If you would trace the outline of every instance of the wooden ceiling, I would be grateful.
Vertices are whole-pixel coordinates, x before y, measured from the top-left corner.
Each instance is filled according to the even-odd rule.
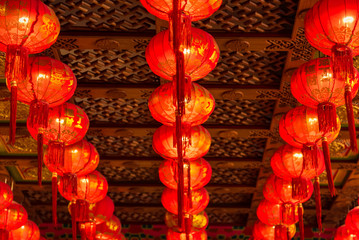
[[[221,56],[217,67],[206,77],[198,82],[208,89],[216,98],[216,109],[204,126],[211,132],[212,146],[206,157],[213,169],[212,179],[207,188],[210,194],[210,203],[207,209],[211,225],[234,225],[241,226],[252,225],[256,219],[255,211],[262,197],[262,186],[270,173],[270,157],[283,142],[278,135],[278,122],[282,114],[299,103],[291,96],[289,82],[294,69],[313,57],[315,52],[305,39],[303,25],[305,13],[317,1],[313,0],[224,0],[221,8],[209,18],[192,24],[203,29],[215,36],[221,50]],[[58,41],[41,55],[51,56],[69,65],[78,79],[78,87],[71,101],[84,109],[91,120],[91,125],[86,137],[99,151],[101,160],[98,170],[105,175],[110,185],[109,195],[115,202],[117,215],[124,224],[163,224],[165,211],[160,202],[161,193],[164,187],[159,180],[157,170],[162,160],[151,148],[153,131],[161,125],[150,116],[146,101],[152,91],[164,81],[150,71],[144,56],[146,46],[154,35],[167,27],[165,22],[156,18],[145,10],[138,0],[47,0],[43,2],[55,10],[62,27]],[[30,214],[30,218],[38,223],[51,222],[51,198],[50,173],[45,169],[44,174],[47,183],[41,188],[36,185],[36,142],[29,136],[25,125],[28,109],[24,104],[19,106],[18,118],[17,143],[14,147],[5,145],[8,129],[9,104],[7,100],[9,94],[3,79],[0,91],[0,173],[6,175],[10,174],[15,181],[14,189],[17,200],[23,203]],[[344,153],[349,143],[344,110],[339,108],[338,112],[342,119],[343,129],[339,138],[330,146],[338,196],[332,199],[326,186],[326,177],[321,175],[324,227],[336,227],[343,221],[348,210],[356,201],[359,181],[356,169],[358,156],[345,156]],[[315,226],[315,200],[305,203],[305,224],[310,227]],[[59,222],[70,222],[66,201],[59,197]],[[4,65],[4,56],[0,56],[0,62]],[[359,98],[354,105],[359,106]],[[3,66],[0,72],[3,77]]]

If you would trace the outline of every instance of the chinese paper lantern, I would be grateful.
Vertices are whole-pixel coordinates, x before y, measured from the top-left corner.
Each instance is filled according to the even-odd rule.
[[[3,182],[0,182],[0,211],[8,207],[9,207],[13,200],[13,193],[9,185]]]
[[[203,188],[200,189],[192,191],[191,197],[192,205],[191,207],[189,201],[188,197],[190,196],[185,197],[184,200],[185,204],[184,205],[184,212],[188,214],[194,215],[199,213],[203,211],[207,206],[209,202],[209,195],[207,191]],[[178,202],[177,191],[173,189],[165,188],[162,194],[161,201],[166,210],[172,213],[177,215],[178,213]]]
[[[287,240],[287,233],[283,231],[279,237],[279,239],[276,239],[275,236],[275,226],[269,225],[267,225],[263,223],[259,220],[257,220],[253,228],[253,232],[252,236],[259,239],[264,240]],[[293,224],[288,227],[288,229],[290,234],[290,238],[293,238],[296,232],[296,228],[295,224]]]
[[[81,238],[83,239],[94,240],[96,236],[96,223],[94,221],[90,221],[88,222],[81,222],[79,225],[80,232],[81,234]]]
[[[181,3],[181,10],[185,15],[189,15],[192,21],[196,21],[211,16],[214,12],[218,10],[223,0],[210,0],[190,1],[186,1],[182,0]],[[170,0],[141,0],[142,5],[152,14],[159,18],[166,20],[170,19],[170,15],[173,10],[173,2]]]
[[[194,81],[204,77],[215,68],[219,58],[219,49],[217,44],[212,36],[204,31],[196,28],[192,28],[192,39],[190,49],[185,50],[185,75],[190,81]],[[154,37],[151,40],[146,50],[146,59],[152,71],[157,75],[171,81],[176,74],[176,59],[170,40],[170,33],[168,29],[159,33]]]
[[[61,177],[58,185],[60,194],[66,199],[70,201],[74,201],[71,209],[73,225],[73,236],[76,237],[76,221],[83,222],[89,222],[89,207],[90,203],[95,203],[100,201],[106,196],[108,188],[108,184],[106,179],[103,175],[96,171],[95,171],[87,175],[81,176],[77,178],[76,189],[70,185],[65,185],[62,177]]]
[[[305,162],[303,156],[302,149],[294,147],[288,144],[285,144],[278,149],[274,154],[271,159],[271,166],[273,171],[275,175],[286,180],[297,179],[301,177],[310,179],[315,178],[314,184],[317,215],[318,228],[322,230],[321,211],[321,201],[320,190],[319,175],[323,172],[325,168],[324,159],[322,151],[318,148],[313,149],[318,152],[314,154],[316,157],[314,167],[304,167]],[[292,185],[297,185],[293,187],[298,190],[302,189],[301,181],[292,181]]]
[[[15,140],[16,118],[17,82],[26,79],[28,72],[28,55],[38,53],[48,48],[55,42],[60,31],[60,24],[53,10],[45,5],[39,0],[1,0],[0,4],[3,14],[0,15],[0,51],[6,52],[5,75],[9,88],[11,88],[11,103],[10,130],[9,143],[14,144]]]
[[[199,85],[195,83],[191,83],[191,96],[190,100],[185,102],[185,108],[184,113],[182,117],[182,123],[193,126],[201,124],[205,122],[213,111],[215,105],[215,101],[212,95],[206,89]],[[148,101],[149,110],[154,119],[160,122],[165,125],[174,126],[176,121],[176,107],[174,99],[175,96],[174,91],[173,82],[162,85],[155,89],[155,90],[151,95]]]
[[[0,239],[5,240],[9,239],[9,231],[14,230],[20,227],[25,224],[28,219],[28,215],[24,207],[16,202],[12,202],[8,207],[0,211]]]
[[[200,125],[189,128],[187,131],[186,129],[187,133],[183,138],[183,143],[184,147],[183,154],[183,158],[192,161],[200,158],[204,156],[208,151],[210,147],[211,142],[211,138],[209,132],[205,128]],[[174,160],[178,158],[177,153],[177,147],[174,140],[175,132],[175,127],[163,125],[155,131],[153,137],[153,141],[152,145],[154,150],[162,157],[166,159],[174,159]]]
[[[186,233],[179,233],[174,231],[170,229],[168,229],[167,236],[166,240],[207,240],[207,235],[206,231],[205,231],[190,233],[187,239]]]
[[[304,164],[304,168],[311,168],[315,167],[316,161],[318,151],[315,150],[319,144],[322,144],[329,188],[332,196],[335,196],[335,189],[332,174],[329,150],[329,144],[339,135],[340,128],[327,132],[319,131],[318,115],[315,109],[304,106],[300,106],[290,110],[284,115],[282,117],[279,124],[279,132],[284,141],[295,147],[303,148],[302,151],[305,163]],[[339,118],[337,116],[338,126],[340,126]]]
[[[346,227],[351,231],[355,233],[359,232],[359,206],[358,206],[349,211],[349,212],[346,217],[345,222]]]
[[[198,214],[192,215],[192,219],[191,230],[190,232],[199,232],[205,230],[208,225],[209,221],[208,217],[205,211],[199,213]],[[178,215],[168,212],[166,212],[165,219],[166,226],[176,232],[184,232],[178,225]]]
[[[43,143],[48,145],[48,154],[49,162],[55,163],[63,165],[64,157],[64,147],[67,145],[73,144],[81,140],[85,135],[89,127],[89,120],[85,112],[79,107],[70,103],[65,103],[61,105],[50,109],[49,114],[48,124],[47,128],[39,129],[37,125],[29,125],[29,120],[27,123],[27,127],[32,137],[38,141],[38,154],[42,156],[42,147]],[[42,162],[39,161],[39,173],[38,177],[41,185],[41,172]]]
[[[40,231],[38,227],[33,221],[27,220],[27,222],[22,226],[14,230],[10,231],[9,236],[9,240],[39,240],[40,238]]]
[[[333,77],[338,80],[345,82],[345,98],[348,120],[349,131],[351,138],[352,150],[356,152],[358,151],[357,147],[354,117],[352,102],[352,95],[353,87],[357,82],[355,75],[355,69],[353,65],[353,56],[358,55],[359,51],[358,47],[359,41],[358,33],[359,33],[358,21],[359,13],[358,15],[359,6],[356,0],[337,1],[335,0],[322,0],[324,1],[319,1],[307,12],[305,20],[305,36],[310,44],[324,53],[331,56],[333,60]]]
[[[212,172],[212,168],[208,162],[202,158],[197,160],[186,163],[184,167],[185,171],[184,172],[184,187],[186,188],[190,187],[193,191],[201,188],[208,184],[210,180]],[[174,161],[166,160],[168,161],[163,161],[159,168],[159,177],[161,182],[169,188],[173,189],[177,189],[178,183],[178,178],[177,174],[178,170],[178,163]],[[188,186],[188,182],[190,179],[190,186]],[[190,172],[190,174],[187,173]]]
[[[337,229],[335,233],[334,240],[356,240],[357,238],[356,234],[355,234],[350,230],[345,226],[347,225],[343,225],[338,228]]]
[[[109,220],[103,223],[98,225],[96,231],[96,237],[94,237],[98,240],[109,240],[113,238],[114,236],[118,236],[120,234],[121,230],[121,223],[119,219],[115,216],[113,215]]]

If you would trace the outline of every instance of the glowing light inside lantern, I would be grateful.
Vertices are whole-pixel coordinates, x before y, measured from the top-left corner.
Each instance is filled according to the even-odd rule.
[[[183,51],[184,54],[190,54],[190,49],[185,48]]]
[[[346,23],[351,23],[355,20],[354,19],[352,16],[348,16],[344,18],[343,17],[343,22]]]
[[[309,118],[308,122],[309,120],[309,124],[314,124],[319,120],[316,118]]]
[[[301,153],[295,153],[293,156],[297,158],[302,158],[303,156],[303,154]]]
[[[19,22],[25,24],[27,24],[29,22],[29,18],[27,17],[21,17],[20,19],[19,17]]]
[[[64,123],[64,119],[62,119],[56,118],[56,122],[59,123],[63,124]]]

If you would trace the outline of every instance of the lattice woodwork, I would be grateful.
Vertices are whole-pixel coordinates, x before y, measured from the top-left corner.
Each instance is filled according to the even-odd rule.
[[[130,192],[132,193],[126,192],[109,192],[108,195],[114,202],[115,206],[121,207],[121,204],[138,204],[142,205],[147,204],[158,204],[161,202],[161,198],[162,192]]]
[[[212,140],[212,144],[209,152],[207,156],[223,157],[223,158],[227,157],[246,158],[258,158],[262,157],[265,146],[267,139],[263,138],[254,138],[250,139],[236,138],[232,138],[234,139],[229,138],[213,137]]]
[[[25,198],[33,205],[47,205],[51,204],[52,198],[52,192],[50,191],[39,191],[29,190],[25,190],[21,192],[23,193]],[[67,205],[68,203],[68,201],[59,194],[58,195],[58,205]]]
[[[275,104],[275,101],[269,100],[266,101],[262,100],[257,101],[251,100],[216,100],[216,107],[214,111],[206,123],[207,124],[235,125],[258,125],[265,126],[269,127],[271,120]]]
[[[237,226],[243,226],[246,224],[248,216],[248,214],[242,213],[229,213],[221,211],[210,211],[212,212],[207,211],[207,212],[209,219],[210,224],[223,224],[223,223],[236,225]]]
[[[279,85],[285,62],[287,52],[281,52],[259,51],[255,52],[247,51],[244,52],[228,51],[221,50],[221,57],[215,69],[199,82],[209,84],[211,83],[224,84],[271,85]]]
[[[109,182],[114,183],[125,183],[123,182],[132,183],[139,183],[137,182],[149,184],[150,183],[159,183],[158,168],[144,168],[138,167],[134,168],[128,167],[99,167],[98,170],[99,171],[104,175]]]
[[[51,223],[52,221],[52,212],[46,209],[44,209],[38,208],[40,209],[36,209],[36,213],[39,218],[40,218],[42,222],[47,223]],[[71,216],[68,211],[59,211],[57,212],[58,222],[61,223],[71,223]]]
[[[220,193],[210,192],[210,206],[215,207],[226,207],[224,206],[242,207],[249,208],[252,200],[252,194],[238,193]]]
[[[164,220],[165,214],[166,212],[164,208],[162,209],[154,212],[143,212],[143,209],[133,209],[133,211],[129,212],[119,211],[121,210],[115,210],[115,215],[120,219],[122,224],[135,223],[141,222],[143,223],[160,224],[164,224]]]
[[[123,1],[119,0],[107,1],[96,1],[70,0],[66,1],[60,0],[46,0],[43,2],[54,9],[61,23],[62,31],[72,30],[82,28],[80,29],[109,31],[136,31],[155,30],[155,18],[144,9],[139,1]]]
[[[213,184],[228,184],[243,185],[253,187],[257,186],[256,185],[257,178],[259,173],[259,169],[243,169],[221,168],[215,168],[215,166],[212,166],[213,170],[212,173],[212,177],[210,183]]]
[[[148,109],[147,99],[129,99],[119,98],[115,99],[105,98],[76,98],[76,104],[84,110],[88,116],[91,122],[95,121],[102,122],[111,122],[121,124],[140,124],[157,123],[152,117]]]
[[[330,209],[332,205],[335,200],[335,198],[333,198],[329,195],[327,194],[323,194],[322,192],[321,197],[322,205],[322,209],[328,210]],[[314,192],[312,196],[307,202],[303,203],[304,210],[305,209],[315,209],[315,196]]]
[[[143,50],[136,51],[124,50],[100,50],[96,49],[80,50],[68,50],[60,49],[61,56],[61,60],[71,68],[76,76],[79,82],[99,82],[135,84],[142,83],[158,83],[160,78],[151,72],[145,59]]]

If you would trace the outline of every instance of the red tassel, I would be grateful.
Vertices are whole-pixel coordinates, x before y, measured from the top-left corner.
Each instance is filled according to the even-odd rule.
[[[304,210],[301,202],[300,204],[299,202],[298,207],[298,211],[299,221],[300,235],[300,239],[303,240],[304,240],[304,223],[303,218]]]
[[[316,207],[316,213],[318,228],[321,233],[322,231],[322,208],[321,201],[320,188],[319,177],[317,176],[315,177],[314,186],[315,197]]]
[[[49,104],[47,102],[35,100],[31,102],[30,107],[29,115],[28,120],[28,124],[31,126],[35,126],[38,128],[42,128],[46,129],[48,125],[48,124]]]
[[[15,143],[16,127],[17,100],[17,80],[22,80],[27,77],[28,63],[28,56],[29,52],[27,48],[16,46],[18,45],[8,45],[6,51],[5,72],[5,76],[8,82],[10,82],[11,91],[10,124],[9,141],[8,143],[12,145]]]
[[[292,239],[291,238],[290,228],[288,226],[287,228],[287,236],[286,236],[288,240]]]
[[[318,166],[318,146],[314,144],[315,145],[304,145],[302,149],[303,158],[304,162],[303,165],[303,169],[307,170],[316,169]]]
[[[72,233],[73,237],[72,235],[73,240],[76,240],[77,238],[77,228],[76,230],[77,226],[76,224],[77,210],[76,202],[77,202],[76,200],[72,202],[71,207],[72,226]]]
[[[287,228],[285,226],[281,225],[276,225],[275,228],[275,240],[279,240],[284,238],[283,237],[284,235],[287,239],[288,234],[287,236]]]
[[[326,137],[323,137],[322,140],[323,153],[324,157],[325,165],[327,174],[328,186],[332,197],[336,195],[336,192],[333,179],[331,165],[330,155],[328,142]]]
[[[64,164],[65,144],[62,142],[54,141],[50,141],[48,145],[48,154],[49,162],[54,165],[57,165],[64,166]]]
[[[8,231],[4,229],[0,229],[0,240],[8,240],[9,238],[9,231]]]
[[[90,221],[89,214],[89,202],[88,202],[85,200],[78,199],[77,201],[76,199],[76,215],[71,214],[73,215],[71,216],[75,216],[76,221],[81,222],[88,222]]]
[[[91,222],[93,221],[89,222],[81,223],[80,226],[81,239],[86,240],[94,240],[96,235],[96,226],[95,222]]]
[[[56,227],[57,223],[57,173],[55,172],[53,173],[52,174],[52,211],[53,223]]]
[[[42,174],[43,156],[43,138],[42,129],[39,129],[38,132],[37,139],[37,143],[38,161],[38,183],[40,187],[42,184]]]
[[[73,195],[77,195],[77,176],[76,174],[72,174],[68,173],[70,174],[64,174],[62,178],[63,182],[63,185],[65,189],[69,189],[70,186],[71,188],[71,192]]]
[[[347,113],[348,127],[349,131],[351,148],[354,153],[358,152],[358,149],[356,135],[356,131],[354,115],[353,107],[352,102],[352,93],[350,85],[347,85],[345,89],[345,97],[346,109]]]
[[[190,240],[190,235],[192,228],[192,219],[190,215],[188,214],[186,214],[185,219],[185,226],[186,240]]]
[[[337,44],[333,46],[332,51],[332,59],[333,73],[333,77],[337,80],[345,82],[351,84],[354,79],[354,73],[353,56],[352,51],[348,46],[339,44]]]
[[[179,162],[178,163],[178,187],[177,191],[178,199],[178,225],[180,229],[185,227],[184,212],[184,198],[185,200],[184,191],[184,174],[183,161]]]
[[[336,108],[334,104],[329,102],[318,104],[317,109],[319,126],[319,130],[326,133],[335,131],[339,128],[337,119]]]
[[[295,205],[291,203],[283,203],[281,207],[282,219],[282,223],[285,224],[289,225],[294,223],[295,221]]]
[[[293,178],[292,181],[292,198],[296,200],[301,200],[307,197],[308,191],[306,181],[305,181],[300,177],[298,178]]]
[[[191,209],[193,207],[192,196],[191,179],[191,174],[190,170],[191,172],[190,162],[188,161],[186,165],[187,165],[187,178],[188,182],[187,185],[188,189],[187,187],[188,199],[189,209]]]

